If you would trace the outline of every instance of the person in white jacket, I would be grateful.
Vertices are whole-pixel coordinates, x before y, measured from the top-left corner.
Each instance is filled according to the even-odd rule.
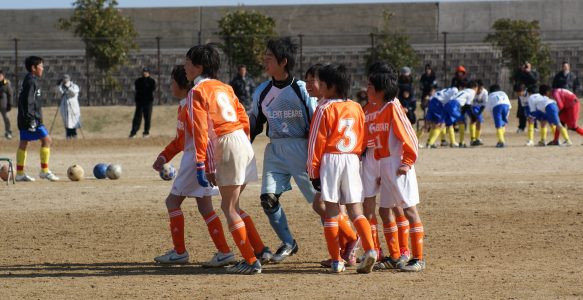
[[[77,128],[81,128],[81,115],[78,97],[80,89],[79,86],[72,82],[69,74],[64,74],[57,88],[61,96],[60,109],[61,115],[63,119],[63,123],[65,127],[67,139],[73,139],[77,138]]]

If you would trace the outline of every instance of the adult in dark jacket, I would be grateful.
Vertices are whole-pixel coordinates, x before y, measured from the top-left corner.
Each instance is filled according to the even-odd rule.
[[[144,75],[135,81],[135,102],[136,108],[133,119],[131,132],[130,133],[129,138],[134,138],[140,127],[142,118],[144,118],[144,126],[143,137],[148,137],[151,124],[151,120],[154,96],[152,95],[156,89],[156,81],[150,77],[150,69],[146,67],[142,69]]]
[[[525,62],[518,70],[515,74],[515,87],[523,83],[527,90],[538,90],[537,85],[539,76],[537,72],[533,70],[531,65],[529,62]],[[519,121],[517,132],[524,132],[527,122],[527,116],[520,100],[518,102],[517,119],[518,117]]]
[[[398,93],[398,98],[402,105],[406,110],[406,114],[411,123],[411,124],[415,124],[416,120],[415,113],[416,105],[416,101],[413,86],[413,80],[410,67],[403,67],[400,72],[401,73],[398,79],[399,92]]]
[[[464,66],[460,65],[456,67],[454,77],[452,78],[450,87],[456,87],[461,90],[465,85],[465,84],[468,80],[467,72]]]
[[[424,73],[422,74],[420,79],[421,99],[422,102],[421,105],[424,110],[427,105],[429,100],[432,95],[432,91],[433,91],[437,88],[437,84],[435,72],[432,69],[431,65],[427,64],[425,67]]]
[[[252,77],[247,73],[247,67],[244,65],[238,65],[238,74],[231,80],[230,84],[239,100],[239,101],[245,108],[248,112],[250,110],[252,102],[252,96],[254,92],[256,86],[254,81]]]
[[[554,77],[552,84],[552,89],[565,89],[569,90],[575,94],[579,88],[579,82],[578,78],[576,74],[570,71],[570,66],[568,62],[564,61],[562,64],[562,70],[557,73]]]
[[[12,107],[12,103],[13,93],[9,79],[6,79],[2,70],[0,70],[0,113],[3,117],[5,129],[5,138],[12,139],[11,123],[9,119],[8,114]]]

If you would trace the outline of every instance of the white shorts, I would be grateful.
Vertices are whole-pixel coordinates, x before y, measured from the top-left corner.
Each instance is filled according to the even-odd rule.
[[[386,208],[399,207],[406,208],[414,206],[419,203],[419,194],[416,173],[413,165],[406,175],[397,176],[396,173],[401,164],[401,156],[391,156],[380,160],[381,189],[380,196],[380,207]]]
[[[183,154],[179,170],[177,175],[172,185],[171,194],[179,196],[192,197],[214,196],[219,194],[218,189],[209,187],[206,188],[199,185],[196,175],[195,155],[193,151],[185,151]]]
[[[323,155],[320,168],[321,190],[322,200],[335,203],[344,204],[360,203],[363,201],[362,194],[362,184],[360,176],[360,162],[358,156],[353,154],[329,154],[327,153]]]
[[[363,190],[363,194],[364,198],[373,197],[380,193],[380,186],[378,183],[378,179],[380,179],[380,162],[374,158],[374,149],[370,148],[366,148],[366,154],[362,161],[361,173]]]
[[[217,186],[221,186],[242,185],[252,181],[257,181],[258,179],[255,156],[250,142],[247,136],[243,130],[237,130],[233,132],[222,136],[217,139],[217,143],[215,155],[216,175]]]

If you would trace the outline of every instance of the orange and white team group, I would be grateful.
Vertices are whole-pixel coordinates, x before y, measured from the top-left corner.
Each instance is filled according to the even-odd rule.
[[[279,57],[279,49],[295,49],[286,45],[290,39],[273,39],[270,45],[282,45],[266,51],[266,65],[273,56],[275,65],[285,71],[284,75],[274,76],[267,87],[284,94],[285,86],[293,86],[289,94],[298,97],[298,106],[292,118],[277,120],[290,114],[278,113],[267,107],[279,96],[267,94],[267,104],[258,102],[259,95],[254,95],[254,105],[267,109],[269,125],[280,123],[288,126],[269,127],[268,136],[278,143],[294,143],[307,147],[298,151],[306,156],[305,171],[294,171],[286,177],[274,178],[273,186],[289,186],[281,190],[267,191],[260,199],[271,224],[283,243],[274,255],[263,242],[249,214],[242,210],[240,197],[247,184],[258,180],[255,155],[251,146],[256,118],[250,119],[229,85],[217,80],[221,60],[217,48],[211,44],[192,47],[186,55],[184,66],[176,66],[172,73],[172,90],[175,97],[182,99],[178,108],[176,137],[156,158],[152,168],[159,170],[180,152],[184,152],[177,177],[166,200],[173,248],[155,259],[159,264],[188,264],[189,256],[185,246],[184,217],[180,206],[186,197],[194,197],[217,251],[202,267],[219,268],[227,266],[226,272],[233,274],[259,274],[268,262],[278,263],[298,252],[297,242],[292,236],[279,201],[282,192],[290,189],[289,179],[292,175],[322,221],[324,235],[330,259],[322,262],[333,274],[342,272],[355,263],[354,254],[359,240],[364,252],[355,268],[358,273],[369,273],[374,270],[391,269],[413,272],[422,271],[425,267],[423,252],[423,226],[416,207],[420,201],[414,165],[418,156],[418,141],[414,130],[396,96],[398,91],[397,74],[393,67],[380,61],[369,69],[367,116],[358,103],[348,99],[350,77],[343,65],[330,64],[311,68],[307,75],[308,85],[290,75],[293,62],[292,56]],[[220,219],[213,208],[211,196],[221,195],[221,208],[231,234],[242,260],[237,262],[226,240]],[[383,257],[377,232],[376,197],[380,193],[379,212],[390,256]],[[273,166],[277,163],[271,157],[263,163]],[[278,138],[279,129],[290,137]],[[345,216],[346,211],[356,233]],[[278,163],[298,165],[291,162],[283,161]],[[290,133],[285,128],[295,130]],[[263,204],[269,200],[269,206]]]

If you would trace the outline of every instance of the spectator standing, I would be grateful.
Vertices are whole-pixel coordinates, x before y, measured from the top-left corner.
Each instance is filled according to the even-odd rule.
[[[454,77],[452,78],[450,87],[455,87],[459,89],[463,89],[467,80],[467,72],[464,66],[460,65],[456,67]]]
[[[5,131],[5,138],[10,140],[12,137],[11,124],[9,119],[8,114],[12,107],[12,101],[13,93],[9,79],[6,79],[2,70],[0,70],[0,112],[2,116],[4,121]]]
[[[424,72],[421,76],[420,80],[421,98],[421,105],[424,110],[432,95],[432,91],[435,91],[437,89],[437,85],[436,76],[430,64],[426,64],[425,67]]]
[[[398,94],[398,98],[402,106],[405,110],[407,117],[412,124],[416,124],[415,108],[416,110],[416,101],[413,86],[413,79],[410,67],[403,67],[400,72],[401,73],[398,79],[398,85],[399,89]]]
[[[537,71],[532,70],[532,66],[529,62],[525,62],[518,70],[515,74],[515,89],[523,83],[527,91],[530,90],[534,91],[538,90],[537,85],[539,76]],[[517,118],[519,119],[519,123],[517,133],[524,132],[527,122],[527,116],[526,111],[523,107],[525,104],[518,100]]]
[[[73,139],[77,138],[77,128],[81,128],[81,113],[78,98],[80,89],[79,86],[72,82],[69,74],[64,74],[57,88],[61,97],[60,110],[64,125],[67,139]]]
[[[579,88],[579,81],[577,75],[570,70],[570,64],[564,60],[562,63],[562,69],[554,77],[552,84],[552,89],[566,89],[574,93],[576,93]]]
[[[133,119],[131,132],[130,133],[129,138],[134,138],[141,125],[142,116],[144,119],[144,126],[143,137],[148,137],[151,124],[151,120],[154,96],[152,95],[156,89],[156,81],[150,77],[150,70],[148,67],[144,67],[142,76],[135,81],[135,100],[136,108]]]
[[[244,106],[246,111],[250,110],[252,102],[252,96],[254,92],[256,86],[254,81],[250,74],[248,74],[246,65],[238,65],[238,74],[231,80],[230,84],[234,91],[240,103]]]

